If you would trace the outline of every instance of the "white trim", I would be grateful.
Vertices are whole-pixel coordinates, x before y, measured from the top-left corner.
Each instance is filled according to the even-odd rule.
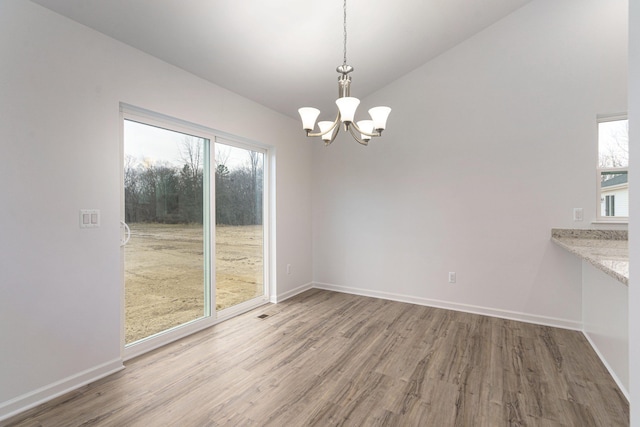
[[[272,147],[263,144],[257,143],[240,137],[234,136],[222,136],[215,133],[215,143],[218,143],[231,146],[245,150],[259,152],[265,154],[265,164],[268,150]]]
[[[272,251],[271,240],[273,236],[271,228],[271,218],[275,218],[275,215],[272,216],[271,207],[272,203],[271,194],[271,176],[273,172],[271,161],[271,148],[264,148],[263,161],[262,206],[263,254],[263,293],[262,297],[265,302],[268,302],[272,293],[272,269],[275,269],[272,258],[276,251]]]
[[[74,390],[124,369],[123,360],[119,358],[78,373],[7,401],[0,404],[0,422]]]
[[[121,117],[126,120],[175,132],[196,137],[197,138],[208,139],[212,145],[214,140],[217,136],[217,130],[211,129],[179,119],[157,113],[149,112],[145,110],[137,110],[133,109],[129,106],[121,105]]]
[[[205,251],[206,256],[204,265],[205,285],[205,297],[208,297],[208,303],[205,307],[205,313],[206,317],[216,318],[216,289],[215,285],[216,269],[215,252],[216,254],[216,235],[215,220],[216,214],[215,171],[216,167],[215,158],[215,142],[209,139],[209,143],[203,145],[204,151],[204,157],[207,167],[203,169],[203,180],[204,188],[208,189],[203,200],[203,225],[204,229],[203,239],[208,244]],[[206,205],[209,209],[204,209]]]
[[[212,135],[211,141],[214,142],[214,137],[221,138],[265,149],[270,149],[271,146],[246,138],[235,135],[229,133],[175,117],[142,108],[129,104],[120,102],[120,110],[133,121],[142,120],[146,123],[166,129],[173,130],[190,135],[195,131],[199,133]],[[169,123],[172,127],[167,127]]]
[[[596,168],[596,199],[597,203],[596,214],[596,222],[610,222],[614,223],[619,221],[622,222],[628,222],[629,216],[608,216],[602,215],[602,201],[601,201],[603,194],[602,185],[602,172],[618,172],[622,173],[624,172],[628,173],[629,168],[628,167],[604,168]],[[610,189],[616,189],[614,188],[618,186],[606,187]],[[628,187],[628,180],[626,184]]]
[[[628,401],[630,401],[630,396],[628,391],[625,387],[612,368],[608,363],[603,355],[599,350],[597,346],[586,331],[583,330],[582,332],[585,337],[604,365],[615,382]]]
[[[280,303],[301,293],[309,290],[315,287],[313,282],[305,284],[284,293],[272,296],[271,301],[273,303]]]
[[[217,311],[215,316],[203,317],[161,332],[129,345],[125,349],[125,356],[124,360],[127,361],[133,358],[181,339],[216,325],[235,316],[239,315],[257,308],[265,304],[270,303],[268,297],[263,295],[241,303],[223,310]]]
[[[323,283],[313,282],[313,288],[328,290],[383,299],[451,310],[468,313],[488,316],[559,328],[580,331],[584,330],[581,321],[529,314],[520,312],[450,302],[425,298],[393,293],[341,286]]]
[[[120,282],[120,356],[124,361],[126,340],[126,330],[125,325],[126,319],[125,280],[125,254],[124,245],[120,245],[119,256]],[[119,202],[120,204],[119,214],[121,223],[126,224],[125,205],[124,172],[124,127],[125,113],[121,103],[119,111],[119,159],[118,164],[119,168],[118,173],[120,180],[119,188],[120,194]]]
[[[164,346],[168,344],[212,326],[218,323],[216,318],[213,316],[199,318],[192,321],[157,333],[125,346],[123,353],[123,360],[127,361],[148,352]]]
[[[269,299],[266,295],[262,295],[255,298],[243,302],[219,311],[217,311],[217,319],[216,324],[252,310],[269,303]]]
[[[596,117],[597,123],[614,121],[627,120],[628,120],[628,116],[627,113],[612,113],[610,114],[597,114]]]
[[[268,250],[269,254],[268,263],[269,261],[269,276],[268,297],[274,304],[277,300],[277,249],[276,238],[277,234],[276,215],[276,192],[277,188],[276,183],[276,147],[271,147],[267,152],[267,156],[269,165],[268,182],[267,184],[269,188],[268,195],[269,201],[268,208],[262,215],[268,214],[268,219],[267,227],[269,234],[268,242],[269,246]]]

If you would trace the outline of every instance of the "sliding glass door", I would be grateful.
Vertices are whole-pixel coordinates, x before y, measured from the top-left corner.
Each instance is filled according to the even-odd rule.
[[[123,127],[122,224],[123,230],[122,255],[124,290],[123,312],[125,359],[140,354],[268,301],[268,220],[267,216],[268,172],[266,150],[252,144],[219,137],[212,131],[162,118],[123,111]]]
[[[264,202],[265,153],[255,148],[248,148],[232,145],[228,142],[217,141],[215,147],[215,186],[216,224],[215,231],[216,253],[216,311],[224,310],[265,296],[265,261]]]
[[[208,224],[209,140],[180,132],[129,120],[124,120],[124,219],[130,230],[130,237],[125,247],[125,344],[130,344],[210,315],[210,291],[209,264],[210,232]]]

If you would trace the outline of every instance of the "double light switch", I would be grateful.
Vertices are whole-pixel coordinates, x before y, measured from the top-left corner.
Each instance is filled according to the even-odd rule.
[[[96,209],[81,209],[80,212],[80,228],[95,228],[100,226],[100,211]]]

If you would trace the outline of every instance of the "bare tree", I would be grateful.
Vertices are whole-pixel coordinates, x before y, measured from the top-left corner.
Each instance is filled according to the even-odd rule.
[[[226,167],[228,160],[230,156],[230,151],[227,149],[225,150],[216,145],[215,156],[215,158],[216,168],[221,165]]]
[[[259,203],[261,200],[260,194],[258,194],[258,174],[262,172],[262,166],[263,154],[252,150],[248,150],[250,176],[249,177],[249,207],[251,218],[251,222],[255,224],[263,221],[258,213]]]
[[[139,207],[140,185],[138,177],[138,171],[136,167],[136,160],[134,156],[127,155],[125,159],[124,170],[124,182],[125,204],[125,218],[126,222],[137,222],[137,214]]]
[[[198,178],[198,174],[202,167],[203,157],[203,139],[187,135],[185,135],[180,150],[181,159],[184,164],[188,165],[194,180]]]
[[[602,168],[612,168],[629,166],[629,153],[628,122],[626,122],[624,128],[621,129],[611,128],[606,138],[607,143],[603,148],[602,144],[599,151],[599,166]]]
[[[185,135],[181,145],[179,148],[181,159],[184,164],[180,172],[181,178],[182,194],[184,202],[180,203],[183,220],[187,222],[201,222],[202,220],[203,160],[204,155],[203,148],[203,139],[189,135]]]

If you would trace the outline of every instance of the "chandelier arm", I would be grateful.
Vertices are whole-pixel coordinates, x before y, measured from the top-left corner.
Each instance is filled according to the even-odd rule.
[[[353,128],[356,127],[348,126],[349,131],[354,139],[359,143],[362,145],[366,146],[368,145],[368,141],[365,141],[363,140],[355,133]]]
[[[325,143],[325,147],[330,145],[336,138],[339,132],[339,128],[338,126],[338,130],[333,133],[331,139],[328,141],[324,141]]]
[[[314,137],[323,136],[330,132],[332,132],[336,127],[340,121],[340,114],[338,111],[338,114],[335,120],[330,128],[324,132],[320,132],[314,133],[308,132],[307,135],[309,137]]]
[[[364,131],[359,128],[355,122],[351,122],[350,125],[354,127],[356,131],[357,131],[362,134],[371,137],[377,137],[381,136],[381,131],[376,131],[376,133],[371,133]]]

